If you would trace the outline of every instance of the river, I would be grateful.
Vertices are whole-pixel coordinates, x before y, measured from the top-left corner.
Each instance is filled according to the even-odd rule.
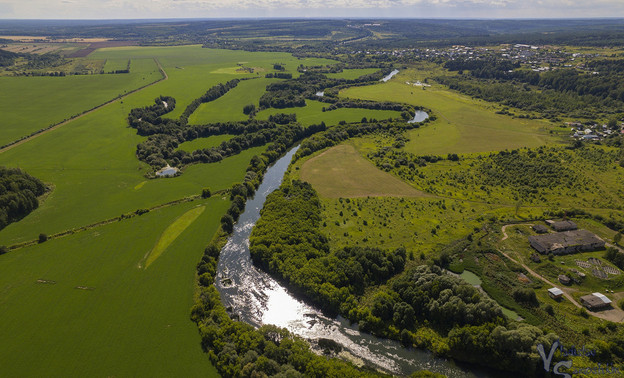
[[[392,77],[399,73],[399,70],[395,70],[397,69],[394,70],[386,76],[379,81],[381,81],[385,82],[389,81]]]
[[[234,229],[233,233],[222,250],[218,263],[216,285],[220,293],[222,303],[227,307],[231,307],[232,313],[238,315],[240,320],[258,327],[264,324],[271,324],[282,327],[312,342],[321,338],[331,339],[340,344],[351,356],[351,360],[361,361],[367,365],[386,372],[399,375],[408,375],[416,371],[425,369],[452,377],[488,377],[485,373],[475,372],[473,368],[460,367],[450,360],[435,357],[429,352],[417,349],[409,349],[402,347],[400,343],[359,332],[356,325],[350,325],[348,321],[342,317],[330,318],[324,315],[317,309],[297,299],[275,280],[266,273],[253,266],[249,251],[249,237],[255,223],[260,218],[260,211],[268,195],[280,186],[285,172],[298,147],[295,147],[268,169],[261,184],[253,199],[248,199],[245,209]]]

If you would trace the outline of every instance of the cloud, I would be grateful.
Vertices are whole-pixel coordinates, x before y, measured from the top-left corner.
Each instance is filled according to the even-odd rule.
[[[624,14],[624,3],[620,0],[131,0],[4,0],[0,5],[0,18],[149,18],[169,18],[252,17],[392,17],[499,18],[543,17],[611,17],[615,14]]]

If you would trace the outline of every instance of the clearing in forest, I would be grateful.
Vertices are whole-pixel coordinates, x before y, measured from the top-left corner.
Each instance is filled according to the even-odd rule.
[[[352,145],[344,144],[332,148],[305,162],[301,168],[301,179],[312,184],[321,196],[329,198],[347,197],[351,198],[358,197],[417,197],[426,196],[426,194],[413,188],[399,179],[379,169],[360,155]]]

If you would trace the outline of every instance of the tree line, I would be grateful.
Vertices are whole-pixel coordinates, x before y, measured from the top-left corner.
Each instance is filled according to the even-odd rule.
[[[37,198],[45,193],[46,187],[41,181],[36,178],[17,168],[10,168],[0,167],[0,230],[9,224],[23,218],[38,207],[39,204]]]

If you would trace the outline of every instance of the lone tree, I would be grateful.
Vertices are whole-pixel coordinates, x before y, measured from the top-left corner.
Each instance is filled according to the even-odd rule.
[[[39,236],[38,241],[38,243],[43,243],[47,241],[48,239],[48,238],[47,234],[43,233],[42,232]]]
[[[0,255],[1,255],[5,254],[9,252],[9,248],[7,246],[3,245],[1,246],[0,247]]]
[[[204,188],[201,195],[203,199],[210,198],[211,196],[211,190],[208,188]]]

